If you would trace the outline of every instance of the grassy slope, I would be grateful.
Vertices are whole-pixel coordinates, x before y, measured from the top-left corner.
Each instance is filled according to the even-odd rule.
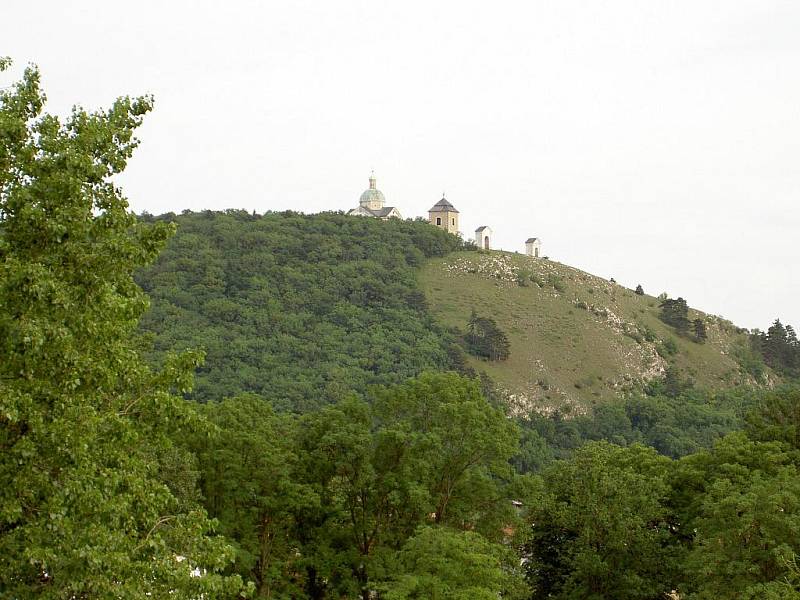
[[[557,408],[580,411],[590,404],[607,399],[646,380],[661,375],[669,361],[703,387],[714,389],[737,384],[745,380],[731,354],[735,345],[745,343],[745,335],[728,321],[692,310],[689,319],[704,318],[708,332],[708,341],[703,345],[681,337],[658,319],[658,299],[648,295],[638,296],[631,290],[581,271],[555,262],[504,252],[462,252],[429,261],[420,274],[420,282],[434,315],[442,324],[463,330],[473,308],[481,315],[494,317],[511,341],[511,356],[506,362],[492,363],[470,358],[472,366],[489,374],[509,395],[511,401],[521,410],[533,405],[540,409]],[[670,338],[675,341],[679,352],[665,360],[656,349]],[[656,339],[650,342],[645,339],[648,328]],[[517,282],[521,273],[527,286]]]

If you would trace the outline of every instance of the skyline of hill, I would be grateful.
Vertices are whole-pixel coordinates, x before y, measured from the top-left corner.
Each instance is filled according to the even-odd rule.
[[[219,399],[245,390],[271,397],[279,408],[302,411],[335,401],[351,390],[363,394],[370,385],[394,383],[428,370],[456,369],[489,374],[498,390],[520,414],[532,408],[546,413],[555,409],[585,413],[589,407],[642,388],[672,365],[680,376],[712,391],[754,381],[738,363],[748,350],[746,332],[727,321],[692,310],[689,317],[705,321],[709,339],[702,345],[678,334],[658,318],[658,300],[560,263],[497,251],[463,251],[461,240],[422,221],[381,221],[335,214],[268,213],[262,216],[240,211],[208,212],[144,217],[146,221],[175,220],[179,230],[154,265],[140,272],[136,278],[151,298],[151,308],[145,315],[140,328],[153,338],[156,360],[168,352],[203,346],[208,356],[197,374],[194,399]],[[495,319],[512,343],[508,361],[482,361],[465,353],[463,338],[471,309]]]

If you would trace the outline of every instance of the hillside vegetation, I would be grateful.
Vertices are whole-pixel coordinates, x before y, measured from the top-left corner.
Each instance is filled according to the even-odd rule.
[[[434,317],[452,331],[464,332],[472,312],[493,317],[510,342],[510,357],[503,361],[485,361],[471,356],[468,363],[477,370],[487,372],[504,391],[513,407],[522,415],[531,409],[585,412],[587,407],[663,376],[669,367],[705,389],[714,390],[754,381],[740,366],[741,358],[749,353],[748,334],[722,318],[689,310],[689,319],[703,319],[708,337],[703,344],[681,335],[659,319],[659,299],[649,295],[637,295],[634,291],[560,263],[508,252],[459,252],[428,261],[418,277]]]
[[[171,351],[204,348],[207,358],[198,373],[193,397],[205,401],[248,391],[272,398],[278,408],[303,411],[335,401],[354,391],[364,394],[369,385],[397,383],[428,370],[471,370],[487,373],[516,414],[525,415],[533,409],[543,412],[579,413],[663,377],[668,368],[704,390],[717,390],[755,381],[739,364],[750,351],[747,333],[723,319],[690,310],[689,318],[703,320],[708,336],[703,344],[680,334],[659,319],[659,300],[553,261],[500,252],[466,251],[458,239],[422,222],[357,219],[338,214],[272,213],[260,216],[241,211],[186,213],[179,215],[145,216],[145,221],[175,221],[178,230],[154,265],[137,274],[137,281],[151,298],[151,307],[142,320],[142,329],[153,338],[155,364]],[[479,316],[492,317],[511,342],[507,360],[489,361],[466,355],[454,342],[464,334],[473,309]]]
[[[279,408],[303,411],[337,400],[354,391],[363,393],[368,385],[396,383],[425,371],[450,368],[447,337],[428,315],[416,283],[416,270],[427,258],[444,255],[462,245],[458,238],[420,222],[392,220],[388,222],[330,214],[272,213],[260,217],[243,211],[187,213],[144,219],[177,223],[177,232],[154,264],[138,273],[137,281],[151,298],[151,307],[142,320],[142,329],[153,337],[156,364],[169,352],[202,347],[206,353],[205,365],[198,372],[193,397],[201,400],[220,399],[246,390],[271,398]]]

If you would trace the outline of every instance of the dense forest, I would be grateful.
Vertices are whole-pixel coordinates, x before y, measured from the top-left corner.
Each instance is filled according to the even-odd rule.
[[[426,259],[461,247],[459,240],[420,222],[384,222],[334,215],[207,213],[137,218],[113,182],[138,144],[133,134],[152,105],[149,98],[120,98],[109,110],[91,113],[77,107],[64,122],[44,113],[38,71],[30,66],[21,81],[0,96],[0,598],[110,598],[459,599],[787,599],[800,597],[800,387],[791,381],[793,335],[776,327],[754,337],[767,362],[783,368],[784,386],[707,393],[673,370],[638,391],[580,414],[535,414],[512,420],[490,381],[465,367],[460,353],[469,348],[491,360],[502,360],[504,345],[489,316],[476,316],[462,331],[444,331],[433,322],[415,282],[415,269]]]
[[[177,222],[178,233],[152,266],[138,273],[137,280],[152,300],[141,326],[154,337],[156,363],[168,352],[202,347],[206,354],[205,364],[198,372],[192,397],[201,400],[219,399],[244,391],[267,394],[279,407],[302,411],[340,399],[355,390],[363,393],[368,385],[394,383],[427,370],[447,369],[452,366],[453,343],[425,312],[425,299],[415,286],[415,269],[427,257],[440,256],[463,245],[458,238],[421,222],[358,220],[339,214],[309,216],[291,213],[256,216],[243,211],[210,212],[147,217],[143,220]]]

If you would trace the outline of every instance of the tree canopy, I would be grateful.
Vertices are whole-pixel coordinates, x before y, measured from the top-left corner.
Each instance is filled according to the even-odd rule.
[[[508,549],[497,545],[504,537],[503,529],[521,522],[511,500],[525,492],[527,479],[515,474],[508,461],[517,450],[515,425],[482,397],[477,382],[452,374],[426,374],[396,386],[372,388],[366,401],[352,396],[301,416],[273,412],[267,400],[249,394],[203,407],[203,411],[222,431],[212,439],[193,435],[187,444],[198,454],[202,490],[209,513],[220,521],[220,531],[237,543],[236,572],[255,582],[259,596],[303,594],[308,598],[369,597],[386,580],[415,572],[418,567],[406,560],[410,541],[420,527],[436,527],[435,542],[465,544],[506,563]],[[495,593],[506,583],[487,584]],[[471,532],[462,538],[455,532]]]
[[[123,170],[137,143],[133,133],[151,107],[151,98],[119,98],[110,109],[91,113],[77,107],[65,121],[43,113],[44,100],[36,67],[27,68],[21,81],[0,93],[0,482],[0,596],[55,598],[103,597],[140,598],[144,592],[189,599],[212,592],[217,598],[239,592],[241,578],[220,576],[233,554],[223,539],[207,535],[213,526],[198,503],[186,506],[170,487],[166,466],[172,454],[171,430],[194,421],[193,414],[173,391],[188,389],[197,355],[172,356],[163,370],[150,370],[139,357],[133,339],[138,319],[147,306],[147,298],[133,281],[133,271],[155,258],[172,229],[163,224],[154,227],[139,225],[110,178]],[[195,568],[205,575],[192,577]]]
[[[142,322],[142,329],[153,336],[157,360],[172,350],[203,347],[207,359],[198,373],[193,398],[205,401],[248,391],[272,398],[277,408],[305,411],[343,398],[353,391],[364,393],[369,385],[396,383],[425,371],[451,368],[455,342],[428,316],[424,297],[416,287],[415,269],[427,257],[444,254],[462,245],[457,237],[422,222],[357,218],[336,214],[269,213],[260,217],[243,211],[207,212],[146,218],[156,222],[176,222],[179,231],[153,265],[137,274],[137,280],[151,297],[152,305]]]
[[[684,335],[688,333],[690,324],[688,317],[688,305],[685,299],[680,297],[676,299],[665,298],[660,305],[661,310],[660,315],[661,320],[675,328],[680,333]]]
[[[753,335],[753,343],[763,358],[765,363],[777,371],[793,377],[800,375],[800,343],[794,328],[790,325],[783,325],[780,320],[776,319],[766,332],[758,332]]]

